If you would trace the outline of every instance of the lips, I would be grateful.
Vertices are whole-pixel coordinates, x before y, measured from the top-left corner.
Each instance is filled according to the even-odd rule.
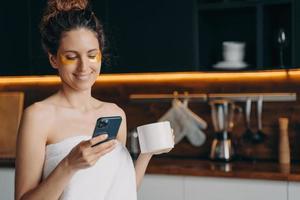
[[[89,74],[75,74],[73,75],[77,78],[75,79],[82,80],[88,80],[90,77],[91,73],[87,73]]]

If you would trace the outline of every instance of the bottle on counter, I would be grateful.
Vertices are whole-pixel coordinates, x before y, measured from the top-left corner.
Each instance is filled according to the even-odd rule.
[[[290,150],[288,132],[288,118],[280,118],[278,119],[279,125],[279,144],[278,148],[279,158],[279,163],[282,164],[290,164]]]

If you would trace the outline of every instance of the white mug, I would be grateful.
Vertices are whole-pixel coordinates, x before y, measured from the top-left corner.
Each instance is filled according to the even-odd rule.
[[[245,44],[246,43],[242,42],[226,41],[224,42],[223,43],[223,56],[225,61],[230,62],[236,62],[238,63],[243,61],[244,55]]]
[[[174,139],[171,127],[169,121],[164,121],[162,122],[158,122],[144,125],[137,127],[138,136],[141,152],[142,153],[150,153],[157,154],[161,152],[166,152],[174,147]]]

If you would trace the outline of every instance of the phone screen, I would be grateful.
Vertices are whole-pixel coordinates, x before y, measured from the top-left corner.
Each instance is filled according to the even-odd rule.
[[[94,146],[112,139],[115,139],[117,136],[120,126],[122,119],[120,116],[111,116],[107,117],[101,117],[97,119],[97,120],[93,134],[93,137],[100,136],[98,135],[104,134],[108,134],[108,138],[106,140],[96,144],[92,146]]]

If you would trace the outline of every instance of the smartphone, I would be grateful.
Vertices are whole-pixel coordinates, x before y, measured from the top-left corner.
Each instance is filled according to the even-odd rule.
[[[109,137],[105,140],[93,145],[92,147],[107,141],[113,139],[115,139],[118,133],[122,120],[121,116],[111,116],[107,117],[102,117],[98,118],[94,129],[93,136],[94,137],[98,136],[102,134],[107,134],[108,136]]]

